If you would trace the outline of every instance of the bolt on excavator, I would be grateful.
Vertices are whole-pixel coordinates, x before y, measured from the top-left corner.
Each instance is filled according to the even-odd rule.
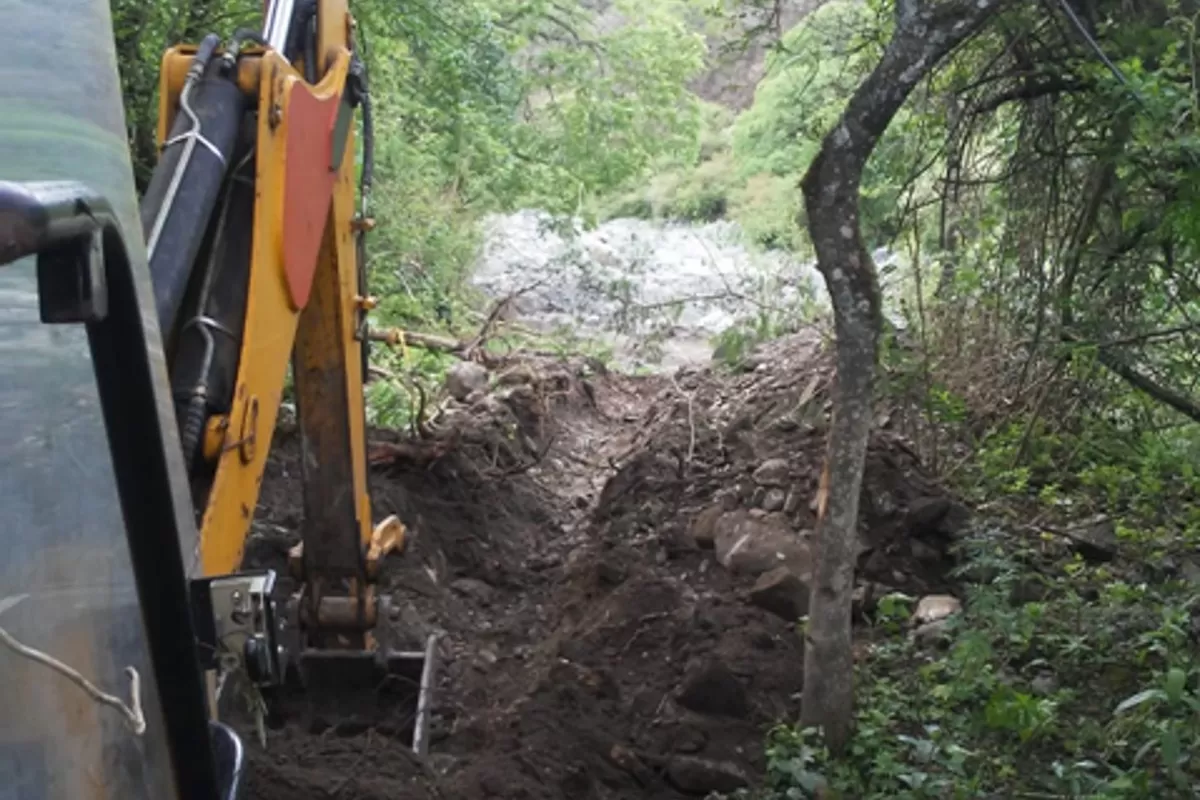
[[[158,89],[158,161],[140,201],[135,196],[110,11],[107,0],[9,0],[0,53],[6,80],[0,91],[0,465],[0,534],[6,541],[0,581],[0,798],[237,798],[246,784],[243,741],[231,723],[233,699],[249,697],[260,730],[300,690],[307,703],[338,706],[343,692],[394,690],[404,709],[402,732],[418,754],[426,751],[437,639],[405,636],[378,581],[383,559],[404,549],[407,530],[398,518],[373,519],[368,484],[364,382],[370,340],[366,255],[373,156],[371,100],[356,22],[345,0],[267,0],[260,28],[218,32],[163,52]],[[243,558],[290,373],[302,453],[303,521],[286,569],[243,570]]]

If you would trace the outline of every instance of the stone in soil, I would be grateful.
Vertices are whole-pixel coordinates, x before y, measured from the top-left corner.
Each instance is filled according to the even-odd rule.
[[[666,771],[669,782],[678,789],[689,794],[703,796],[713,793],[727,793],[749,786],[749,779],[739,766],[731,762],[719,761],[689,756],[676,756],[668,762]]]
[[[763,735],[775,720],[795,718],[804,647],[792,624],[745,602],[756,577],[783,566],[800,579],[811,573],[808,508],[825,449],[826,390],[807,403],[803,424],[779,426],[772,413],[792,414],[798,393],[819,374],[806,349],[787,345],[788,360],[768,357],[761,372],[735,377],[708,369],[685,379],[694,404],[682,404],[666,379],[595,378],[591,401],[579,390],[535,393],[530,385],[474,390],[475,407],[452,403],[435,418],[438,430],[464,433],[433,462],[397,460],[373,475],[375,515],[397,514],[421,534],[381,571],[381,586],[414,612],[412,632],[444,631],[443,682],[434,698],[438,735],[432,749],[448,761],[432,778],[400,742],[383,736],[321,737],[298,725],[273,733],[266,752],[247,739],[254,772],[247,800],[326,800],[330,797],[485,800],[496,796],[540,800],[594,797],[675,799],[742,787],[764,772]],[[872,534],[880,580],[917,596],[940,591],[941,583],[915,589],[905,583],[914,564],[934,576],[942,564],[924,565],[909,556],[906,512],[915,499],[938,493],[913,460],[885,438],[875,437],[867,457],[874,502],[864,504],[863,528]],[[300,515],[300,442],[277,434],[260,504],[268,522],[295,532]],[[764,502],[772,489],[784,491],[784,514],[745,507],[758,487]],[[749,420],[734,437],[720,435],[735,415]],[[695,435],[694,464],[682,475],[678,453],[688,453]],[[372,430],[374,440],[402,441],[403,433]],[[622,464],[614,475],[582,465],[611,462]],[[594,512],[583,515],[582,496],[597,498]],[[704,568],[719,555],[730,570]],[[665,548],[671,556],[661,565],[654,556]]]
[[[919,623],[928,623],[937,622],[961,611],[962,603],[955,597],[948,595],[930,595],[920,599],[913,617]]]
[[[1070,539],[1077,551],[1086,559],[1097,562],[1109,561],[1116,555],[1119,545],[1114,522],[1107,515],[1099,515],[1087,521],[1071,526],[1064,531],[1065,536]]]
[[[712,660],[693,663],[680,688],[676,699],[680,706],[701,714],[741,718],[749,714],[749,703],[745,687],[734,673],[721,661]]]
[[[697,546],[703,549],[713,549],[715,542],[715,527],[724,512],[722,504],[715,504],[704,509],[693,517],[690,528],[691,536]]]
[[[779,566],[788,566],[799,575],[811,573],[812,561],[812,545],[796,532],[787,518],[779,514],[765,514],[756,508],[759,514],[744,510],[727,512],[718,519],[714,527],[716,560],[732,572],[757,575]]]
[[[765,511],[772,512],[779,511],[785,508],[786,495],[782,489],[777,488],[773,488],[765,492],[761,502],[761,506]]]
[[[809,587],[805,581],[796,575],[788,567],[779,567],[760,576],[751,590],[749,597],[751,603],[790,622],[794,621],[807,614],[809,601]]]
[[[763,462],[753,473],[754,481],[761,486],[771,488],[786,487],[790,480],[790,468],[788,462],[781,458],[774,458]]]

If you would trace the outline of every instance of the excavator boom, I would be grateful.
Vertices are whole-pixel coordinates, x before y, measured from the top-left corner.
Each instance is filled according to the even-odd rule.
[[[55,14],[28,0],[16,0],[18,23],[0,57],[47,75],[89,76],[77,89],[64,79],[60,94],[24,90],[21,80],[0,91],[0,376],[0,441],[11,458],[0,471],[0,507],[11,558],[0,570],[0,657],[2,708],[22,710],[0,726],[0,775],[44,764],[13,797],[228,797],[238,792],[241,742],[224,720],[228,685],[257,694],[272,711],[291,682],[326,700],[356,672],[363,690],[397,678],[413,707],[412,748],[423,752],[435,641],[406,641],[390,624],[389,598],[375,588],[381,561],[404,546],[405,528],[394,516],[373,524],[366,463],[363,382],[369,337],[364,237],[373,224],[367,215],[372,146],[365,64],[355,50],[355,22],[344,0],[273,0],[259,30],[212,34],[164,52],[160,75],[157,166],[135,212],[112,40],[96,33],[113,30],[104,0],[59,0]],[[241,569],[279,411],[289,388],[289,367],[300,432],[305,516],[286,571]],[[69,42],[51,66],[37,47],[51,33]],[[78,788],[99,776],[99,794]],[[360,165],[356,118],[363,130]]]

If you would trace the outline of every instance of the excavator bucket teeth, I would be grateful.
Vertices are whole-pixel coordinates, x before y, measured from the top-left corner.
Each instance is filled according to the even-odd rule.
[[[366,652],[310,649],[302,652],[296,662],[297,673],[304,695],[310,728],[330,729],[349,735],[371,728],[410,743],[415,753],[425,754],[428,748],[430,714],[436,674],[437,637],[430,636],[423,651]]]

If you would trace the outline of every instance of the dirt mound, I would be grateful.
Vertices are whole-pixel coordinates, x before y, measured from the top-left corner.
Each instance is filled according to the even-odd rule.
[[[532,362],[519,379],[494,377],[492,389],[444,406],[420,442],[376,431],[374,491],[377,516],[398,512],[417,533],[408,552],[389,561],[382,581],[402,609],[399,627],[412,638],[440,632],[442,661],[430,758],[418,761],[385,726],[316,729],[293,724],[271,734],[265,752],[250,738],[250,799],[349,797],[568,798],[675,798],[731,790],[761,775],[763,729],[797,714],[803,644],[793,625],[809,552],[806,530],[815,522],[810,505],[823,453],[829,371],[819,338],[811,332],[772,345],[749,372],[732,377],[712,370],[640,379],[590,372],[583,363]],[[862,564],[867,578],[913,592],[941,586],[946,536],[956,513],[898,440],[884,436],[873,443],[864,495]],[[266,479],[251,562],[276,564],[298,529],[295,437],[284,433]]]
[[[770,532],[790,532],[806,542],[816,526],[816,498],[825,451],[834,373],[829,346],[816,327],[761,346],[735,377],[709,369],[679,374],[651,400],[638,426],[638,451],[608,483],[594,517],[609,537],[627,542],[653,537],[670,554],[696,547],[714,547],[723,562],[722,533],[739,529],[749,537],[728,566],[744,561],[754,539],[739,522],[757,518],[756,528],[767,545],[780,538]],[[927,476],[907,440],[888,431],[884,411],[869,445],[860,502],[860,576],[913,594],[945,589],[950,543],[966,522],[967,510]]]

